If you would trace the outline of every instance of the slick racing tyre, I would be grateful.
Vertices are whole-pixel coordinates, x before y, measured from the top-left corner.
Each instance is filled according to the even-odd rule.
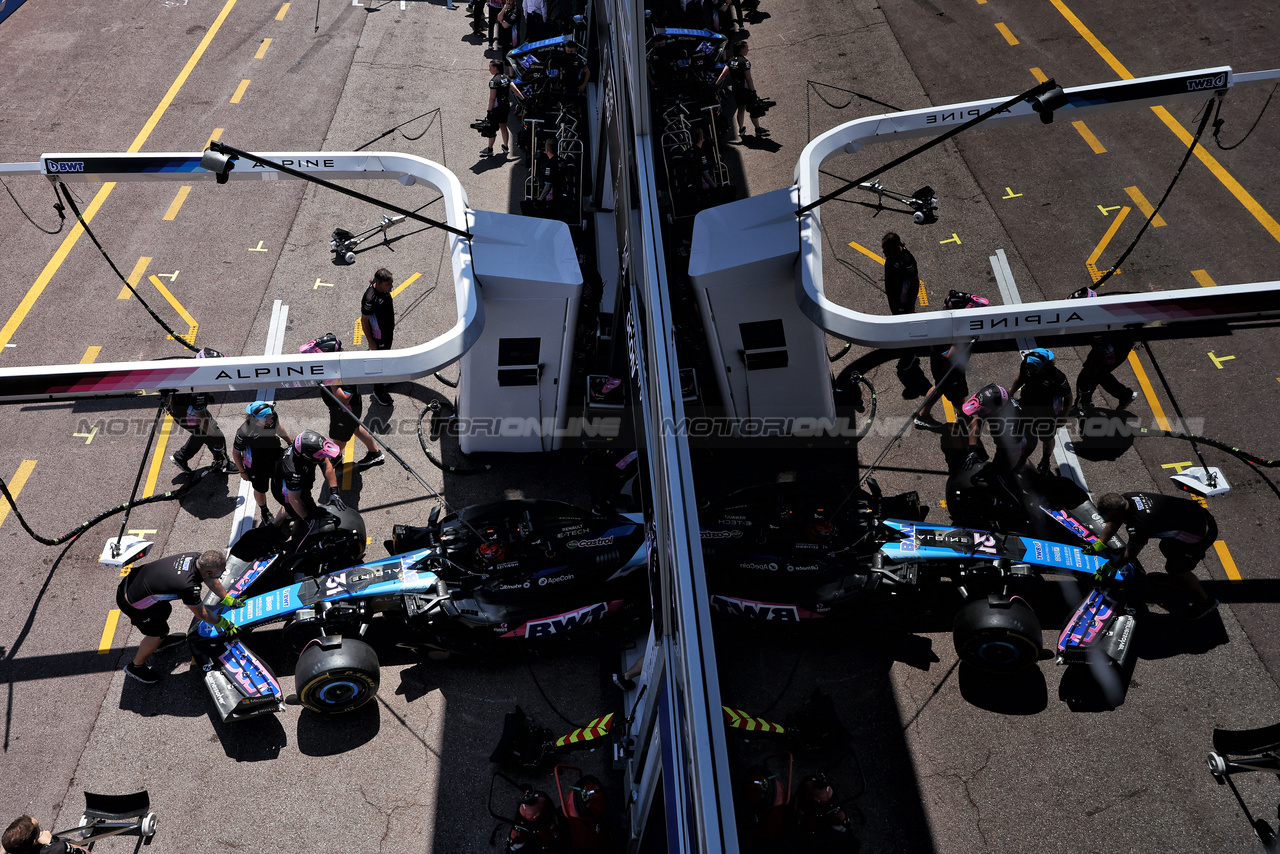
[[[1031,667],[1039,660],[1041,653],[1041,626],[1033,610],[1021,599],[1003,600],[992,597],[979,599],[966,604],[957,615],[953,631],[953,643],[960,659],[984,671],[996,673],[1008,673]]]
[[[373,699],[379,687],[380,671],[376,653],[369,645],[359,640],[343,638],[339,645],[326,648],[321,642],[312,643],[300,655],[295,673],[295,683],[299,700],[307,708],[323,714],[342,714],[358,708]]]

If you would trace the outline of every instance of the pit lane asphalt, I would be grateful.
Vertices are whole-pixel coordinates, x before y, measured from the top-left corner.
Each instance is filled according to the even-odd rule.
[[[74,545],[51,575],[58,550],[32,546],[10,517],[1,533],[23,559],[0,602],[7,664],[6,766],[46,770],[14,776],[5,805],[74,824],[80,790],[151,789],[167,846],[224,851],[251,833],[327,849],[487,850],[487,762],[504,712],[517,702],[554,729],[563,729],[518,661],[492,667],[392,658],[379,703],[346,720],[327,721],[290,707],[280,718],[228,728],[213,723],[200,681],[174,653],[160,662],[174,673],[158,691],[124,681],[117,670],[138,638],[121,625],[109,655],[95,652],[116,579],[95,561],[110,522]],[[924,621],[918,636],[840,637],[809,647],[722,633],[725,701],[782,720],[817,686],[836,697],[866,776],[864,851],[1250,850],[1251,832],[1201,764],[1211,727],[1270,724],[1275,702],[1272,609],[1265,603],[1223,609],[1223,625],[1185,627],[1157,614],[1140,626],[1138,672],[1118,711],[1087,715],[1057,698],[1064,673],[1046,664],[1024,681],[993,686],[955,666],[945,620]],[[347,150],[438,104],[445,110],[443,150],[434,127],[418,141],[393,136],[376,147],[442,158],[460,176],[475,208],[504,210],[521,180],[517,168],[474,163],[474,120],[488,75],[458,11],[418,2],[366,12],[337,4],[321,7],[321,32],[313,35],[311,11],[295,5],[274,32],[276,8],[239,2],[210,48],[143,150],[195,150],[219,126],[226,141],[245,147]],[[435,278],[440,238],[428,235],[364,254],[354,268],[332,268],[325,250],[332,226],[376,223],[376,213],[282,181],[271,187],[196,185],[175,222],[162,221],[177,185],[118,185],[94,224],[126,276],[138,256],[154,258],[150,271],[180,272],[171,289],[201,325],[199,341],[232,352],[260,352],[273,299],[290,305],[289,347],[330,329],[348,336],[360,290],[374,263]],[[932,302],[954,286],[995,296],[987,256],[1004,247],[1024,297],[1073,288],[1108,219],[1085,216],[1095,204],[1129,203],[1122,189],[1136,183],[1154,203],[1181,155],[1166,128],[1116,123],[1115,170],[1043,168],[1040,140],[990,133],[941,148],[883,180],[908,191],[929,182],[944,200],[941,223],[921,229],[893,220],[917,255]],[[804,78],[829,82],[905,108],[1020,91],[1033,65],[1068,82],[1050,59],[998,62],[1004,39],[978,49],[957,34],[987,32],[995,2],[941,15],[846,2],[771,9],[771,18],[751,27],[757,85],[781,103],[767,118],[774,142],[736,145],[754,193],[786,185],[806,133]],[[223,5],[153,6],[129,19],[32,0],[0,28],[0,49],[18,72],[0,146],[5,160],[33,160],[44,151],[125,149]],[[19,503],[41,532],[61,531],[126,495],[144,439],[138,435],[72,439],[84,421],[121,413],[150,422],[151,404],[25,407],[10,416],[1,469],[7,478],[23,459],[39,459]],[[104,346],[99,360],[170,355],[177,349],[140,316],[83,237],[4,353],[7,365],[78,361],[87,346]],[[1220,190],[1190,167],[1164,212],[1170,228],[1150,232],[1125,269],[1163,288],[1157,265],[1210,271],[1218,282],[1257,280],[1276,249]],[[1218,342],[1156,345],[1186,413],[1224,420],[1237,444],[1267,452],[1272,333],[1264,332],[1219,373],[1198,355]],[[1180,38],[1192,50],[1202,34],[1256,59],[1268,43],[1265,9],[1226,12],[1193,31],[1178,20],[1154,24],[1072,5],[1135,74],[1230,62],[1245,71],[1263,67],[1204,50],[1196,62],[1174,62]],[[234,492],[210,482],[185,502],[139,509],[130,526],[158,529],[157,554],[224,543]],[[586,500],[586,479],[556,462],[519,457],[484,479],[432,478],[457,506],[506,494]],[[1265,581],[1275,535],[1243,528],[1270,499],[1235,465],[1213,457],[1237,488],[1212,504],[1242,575]],[[598,691],[611,662],[587,653],[534,662],[536,676],[560,709],[579,723],[617,700]],[[375,545],[393,522],[424,515],[429,504],[406,475],[387,465],[356,481]],[[4,293],[15,305],[62,241],[35,233],[11,206],[2,211],[15,247]],[[1092,488],[1169,488],[1157,454],[1141,445],[1113,462],[1085,463]],[[1270,211],[1264,172],[1276,115],[1269,114],[1229,168]],[[762,452],[748,461],[757,473],[853,470],[855,459]],[[1035,179],[1053,217],[1003,212],[1004,168]],[[1058,22],[1041,41],[1079,65],[1077,83],[1113,78]],[[934,438],[911,434],[885,467],[943,469]],[[847,205],[848,238],[874,249],[890,215]],[[940,517],[941,476],[882,471],[885,491],[918,487]],[[874,369],[884,423],[910,410],[890,367]],[[707,495],[744,484],[725,453],[698,468]],[[424,298],[413,311],[425,335],[447,321],[451,301]],[[853,272],[844,292],[852,306],[881,311],[881,297]],[[286,418],[323,423],[318,400],[286,392]],[[970,377],[1009,381],[1012,356],[984,355]],[[1085,159],[1070,123],[1049,127],[1059,158]],[[254,118],[229,120],[228,97],[249,77],[244,106],[261,96]],[[837,245],[860,275],[879,281],[875,262]],[[260,72],[249,59],[269,36],[273,71]],[[889,438],[878,429],[858,452],[864,465]],[[72,108],[52,111],[51,67]],[[234,430],[241,400],[221,406],[223,430]],[[1136,212],[1104,258],[1112,258],[1136,227]],[[1033,46],[1027,23],[1008,17],[1008,27]],[[47,188],[11,183],[42,204]],[[1156,236],[1173,260],[1143,253]],[[858,775],[843,766],[842,788],[856,791]],[[415,454],[413,437],[396,432],[399,450]],[[1256,415],[1223,401],[1256,399]],[[1224,578],[1212,558],[1200,574]],[[1222,379],[1247,364],[1245,382]],[[828,112],[825,128],[853,116]],[[883,111],[860,100],[857,115]],[[157,489],[175,474],[165,462]],[[937,244],[956,230],[963,244]],[[880,145],[874,163],[897,152]],[[394,418],[410,405],[398,394]]]

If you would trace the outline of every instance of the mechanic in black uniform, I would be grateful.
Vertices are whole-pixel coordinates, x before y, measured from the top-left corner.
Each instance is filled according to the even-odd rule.
[[[1072,396],[1069,382],[1061,370],[1055,365],[1053,352],[1045,348],[1035,348],[1024,354],[1018,375],[1010,389],[1011,394],[1022,392],[1018,402],[1025,416],[1030,419],[1028,430],[1031,441],[1043,441],[1044,451],[1037,471],[1047,474],[1056,442],[1056,432],[1072,405]],[[1029,448],[1028,455],[1035,449]]]
[[[881,243],[885,258],[884,267],[885,290],[891,315],[914,314],[920,288],[917,261],[896,232],[889,232],[884,235]],[[914,368],[919,356],[915,350],[908,348],[900,351],[897,369],[901,372]]]
[[[363,402],[356,386],[331,385],[334,381],[325,380],[324,384],[329,386],[332,395],[320,392],[329,413],[328,437],[337,445],[341,456],[347,443],[354,436],[366,446],[367,452],[356,465],[361,470],[385,463],[385,456],[378,448],[370,433],[358,420],[363,413]],[[300,353],[329,353],[340,352],[344,349],[341,342],[332,332],[301,346]]]
[[[145,684],[156,684],[162,676],[146,664],[147,658],[160,647],[168,632],[168,619],[171,613],[170,600],[179,599],[202,621],[234,634],[234,626],[230,621],[207,610],[202,604],[201,581],[219,598],[220,604],[235,608],[243,606],[243,600],[231,597],[221,583],[220,577],[225,567],[225,557],[220,551],[212,550],[201,553],[191,552],[162,558],[134,567],[120,582],[116,596],[117,605],[144,637],[132,662],[126,664],[124,670],[127,675]]]
[[[1136,392],[1115,378],[1114,371],[1122,364],[1126,362],[1135,342],[1132,334],[1124,331],[1111,331],[1093,335],[1093,343],[1075,382],[1077,405],[1080,412],[1094,408],[1093,395],[1098,385],[1118,400],[1116,410],[1124,410],[1134,399]],[[1072,293],[1068,299],[1096,298],[1098,294],[1093,288],[1085,287]]]
[[[1090,546],[1090,551],[1101,553],[1107,550],[1105,543],[1123,526],[1127,529],[1128,542],[1122,553],[1109,561],[1109,565],[1121,566],[1135,559],[1152,538],[1161,539],[1160,549],[1166,558],[1166,571],[1192,595],[1194,602],[1182,616],[1187,619],[1199,619],[1216,610],[1220,602],[1207,595],[1193,571],[1217,539],[1218,530],[1215,519],[1209,511],[1194,501],[1145,492],[1128,492],[1123,494],[1109,493],[1102,496],[1097,503],[1099,513],[1107,523],[1097,542]]]
[[[288,518],[304,522],[317,513],[318,509],[311,495],[317,468],[323,466],[325,480],[330,490],[329,504],[342,510],[345,506],[338,493],[338,483],[333,461],[341,455],[339,447],[327,438],[313,430],[304,430],[296,436],[293,443],[277,465],[271,484],[272,495],[284,508],[287,513],[277,516],[274,524],[281,525]]]
[[[41,830],[37,821],[29,815],[23,815],[11,823],[3,834],[1,843],[6,854],[68,854],[72,851],[86,851],[90,850],[62,839],[54,839],[49,831]]]
[[[963,341],[934,345],[928,349],[930,369],[934,384],[925,395],[926,406],[913,419],[915,427],[933,431],[941,431],[943,426],[931,413],[939,397],[946,397],[963,418],[963,403],[969,396],[966,374],[970,353],[968,344]],[[949,310],[959,310],[989,305],[989,300],[973,294],[952,290],[944,302],[944,307]],[[898,235],[891,233],[885,236],[885,240]],[[914,312],[914,296],[912,302],[909,313]]]
[[[361,305],[361,324],[363,333],[368,343],[368,349],[376,351],[392,349],[394,334],[395,320],[391,294],[393,279],[387,268],[379,268],[374,274],[369,287],[363,295]],[[390,406],[392,401],[385,385],[374,384],[372,398],[381,405]]]
[[[189,462],[199,451],[201,447],[207,445],[213,456],[213,471],[218,472],[230,472],[233,466],[227,456],[225,437],[208,410],[208,405],[214,401],[211,393],[181,393],[174,391],[167,396],[165,406],[174,421],[191,435],[183,446],[169,458],[184,472],[192,473]],[[222,353],[207,347],[197,351],[195,358],[200,359],[221,357]]]
[[[549,137],[544,140],[544,151],[537,156],[536,171],[539,183],[537,200],[548,203],[547,208],[553,208],[556,201],[561,195],[560,185],[562,181],[562,164],[557,156],[556,147],[556,142],[553,138]]]
[[[730,59],[716,81],[717,85],[722,84],[727,75],[731,83],[731,91],[736,108],[738,132],[741,137],[746,135],[745,121],[749,108],[758,98],[751,70],[751,64],[748,58],[749,44],[746,40],[737,45],[736,51],[737,55]],[[769,131],[760,126],[758,117],[752,113],[750,117],[757,138],[762,139],[769,136]]]
[[[242,479],[250,481],[253,487],[255,501],[261,513],[263,525],[271,523],[274,518],[267,505],[267,495],[270,491],[270,482],[279,461],[292,440],[281,424],[273,403],[261,400],[246,405],[246,419],[237,431],[232,450],[232,457]]]
[[[1011,399],[1007,390],[996,384],[988,384],[963,403],[962,412],[973,419],[969,434],[969,444],[971,451],[965,462],[966,470],[979,462],[977,449],[982,425],[986,425],[992,437],[995,451],[992,461],[993,469],[1000,475],[1012,474],[1022,466],[1031,450],[1024,432],[1025,421],[1017,404]]]

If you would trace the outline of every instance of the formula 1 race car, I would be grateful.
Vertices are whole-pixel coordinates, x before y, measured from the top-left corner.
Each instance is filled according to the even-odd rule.
[[[205,684],[224,722],[281,711],[285,695],[268,665],[246,645],[242,631],[282,622],[282,637],[299,655],[294,677],[299,701],[316,712],[349,712],[372,699],[379,685],[377,652],[361,639],[375,616],[397,618],[404,644],[421,648],[471,651],[490,639],[539,639],[581,635],[649,603],[645,592],[648,542],[642,522],[629,516],[601,516],[554,501],[511,501],[471,507],[440,520],[436,511],[424,528],[397,526],[387,545],[390,557],[364,562],[364,523],[355,509],[334,510],[293,548],[266,534],[248,535],[233,549],[223,581],[230,595],[246,599],[244,607],[221,612],[236,627],[233,635],[196,620],[190,634],[192,649],[205,674]]]
[[[468,652],[494,649],[494,644],[587,636],[601,626],[648,613],[650,542],[642,519],[634,514],[594,514],[557,501],[519,500],[476,505],[441,518],[435,510],[424,527],[397,525],[385,544],[390,557],[364,562],[364,526],[356,510],[340,509],[304,537],[302,546],[236,544],[223,580],[232,596],[246,597],[245,607],[223,612],[238,630],[234,637],[202,622],[192,629],[192,646],[223,721],[280,711],[284,692],[266,664],[248,648],[238,631],[283,622],[282,636],[299,654],[294,678],[300,703],[319,712],[345,712],[372,700],[379,683],[377,654],[361,639],[375,616],[393,617],[405,646]],[[1040,509],[1061,534],[1056,540],[927,523],[914,492],[890,498],[837,485],[792,483],[747,489],[710,504],[701,512],[701,536],[712,606],[721,615],[780,623],[841,616],[873,596],[906,592],[950,582],[966,601],[956,618],[954,640],[961,659],[993,672],[1029,667],[1041,658],[1041,626],[1030,606],[1013,592],[1019,581],[1049,570],[1092,576],[1105,561],[1078,545],[1095,539],[1102,522],[1090,506]],[[1058,640],[1059,662],[1081,661],[1095,648],[1122,665],[1131,647],[1132,616],[1105,585],[1088,594]],[[1139,567],[1120,569],[1117,579],[1130,579]]]

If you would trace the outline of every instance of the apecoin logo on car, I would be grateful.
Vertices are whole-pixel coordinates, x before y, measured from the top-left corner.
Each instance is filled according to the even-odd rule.
[[[743,536],[742,532],[738,530],[724,531],[707,531],[705,530],[700,532],[700,537],[705,540],[726,539],[739,538]]]
[[[1227,75],[1223,73],[1189,80],[1186,83],[1188,91],[1197,91],[1221,88],[1226,85]]]
[[[50,160],[45,162],[47,171],[53,173],[83,173],[85,170],[85,165],[83,161],[54,161]]]

